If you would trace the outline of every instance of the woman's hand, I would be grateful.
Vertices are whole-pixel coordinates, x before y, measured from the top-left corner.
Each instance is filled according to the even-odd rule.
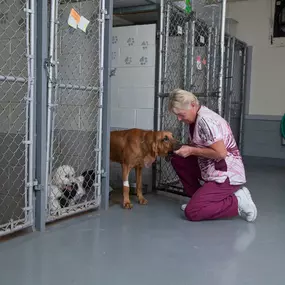
[[[173,152],[176,154],[180,156],[185,158],[193,154],[193,147],[185,145],[184,144],[181,148]]]

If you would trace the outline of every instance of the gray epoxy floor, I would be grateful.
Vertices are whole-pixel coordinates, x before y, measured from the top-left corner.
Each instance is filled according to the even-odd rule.
[[[179,208],[179,201],[164,197],[149,196],[149,205],[145,207],[136,204],[132,211],[123,210],[117,206],[111,207],[109,211],[90,215],[59,223],[48,228],[46,234],[32,233],[0,244],[0,285],[7,285],[116,285],[219,285],[269,285],[283,285],[285,278],[285,189],[285,169],[279,168],[247,168],[248,183],[259,210],[258,220],[252,225],[240,219],[199,222],[189,222],[184,219]]]

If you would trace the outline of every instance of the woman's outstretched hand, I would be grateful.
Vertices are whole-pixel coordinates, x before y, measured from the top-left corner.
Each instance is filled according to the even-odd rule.
[[[193,154],[193,152],[194,148],[190,146],[186,145],[183,145],[181,148],[173,152],[176,154],[180,156],[185,158]]]

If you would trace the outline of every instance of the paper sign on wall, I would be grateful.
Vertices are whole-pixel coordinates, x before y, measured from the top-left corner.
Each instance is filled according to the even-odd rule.
[[[80,16],[78,12],[76,12],[76,10],[72,8],[69,15],[68,21],[68,25],[74,28],[75,29],[79,28],[81,30],[86,33],[87,26],[89,25],[90,21],[85,18],[84,16]]]

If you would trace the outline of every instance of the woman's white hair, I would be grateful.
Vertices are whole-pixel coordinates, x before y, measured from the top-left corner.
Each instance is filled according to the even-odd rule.
[[[197,97],[192,93],[182,89],[175,89],[170,93],[168,107],[169,111],[171,111],[176,108],[179,109],[190,109],[190,104],[195,103],[193,104],[199,105],[199,101]]]

